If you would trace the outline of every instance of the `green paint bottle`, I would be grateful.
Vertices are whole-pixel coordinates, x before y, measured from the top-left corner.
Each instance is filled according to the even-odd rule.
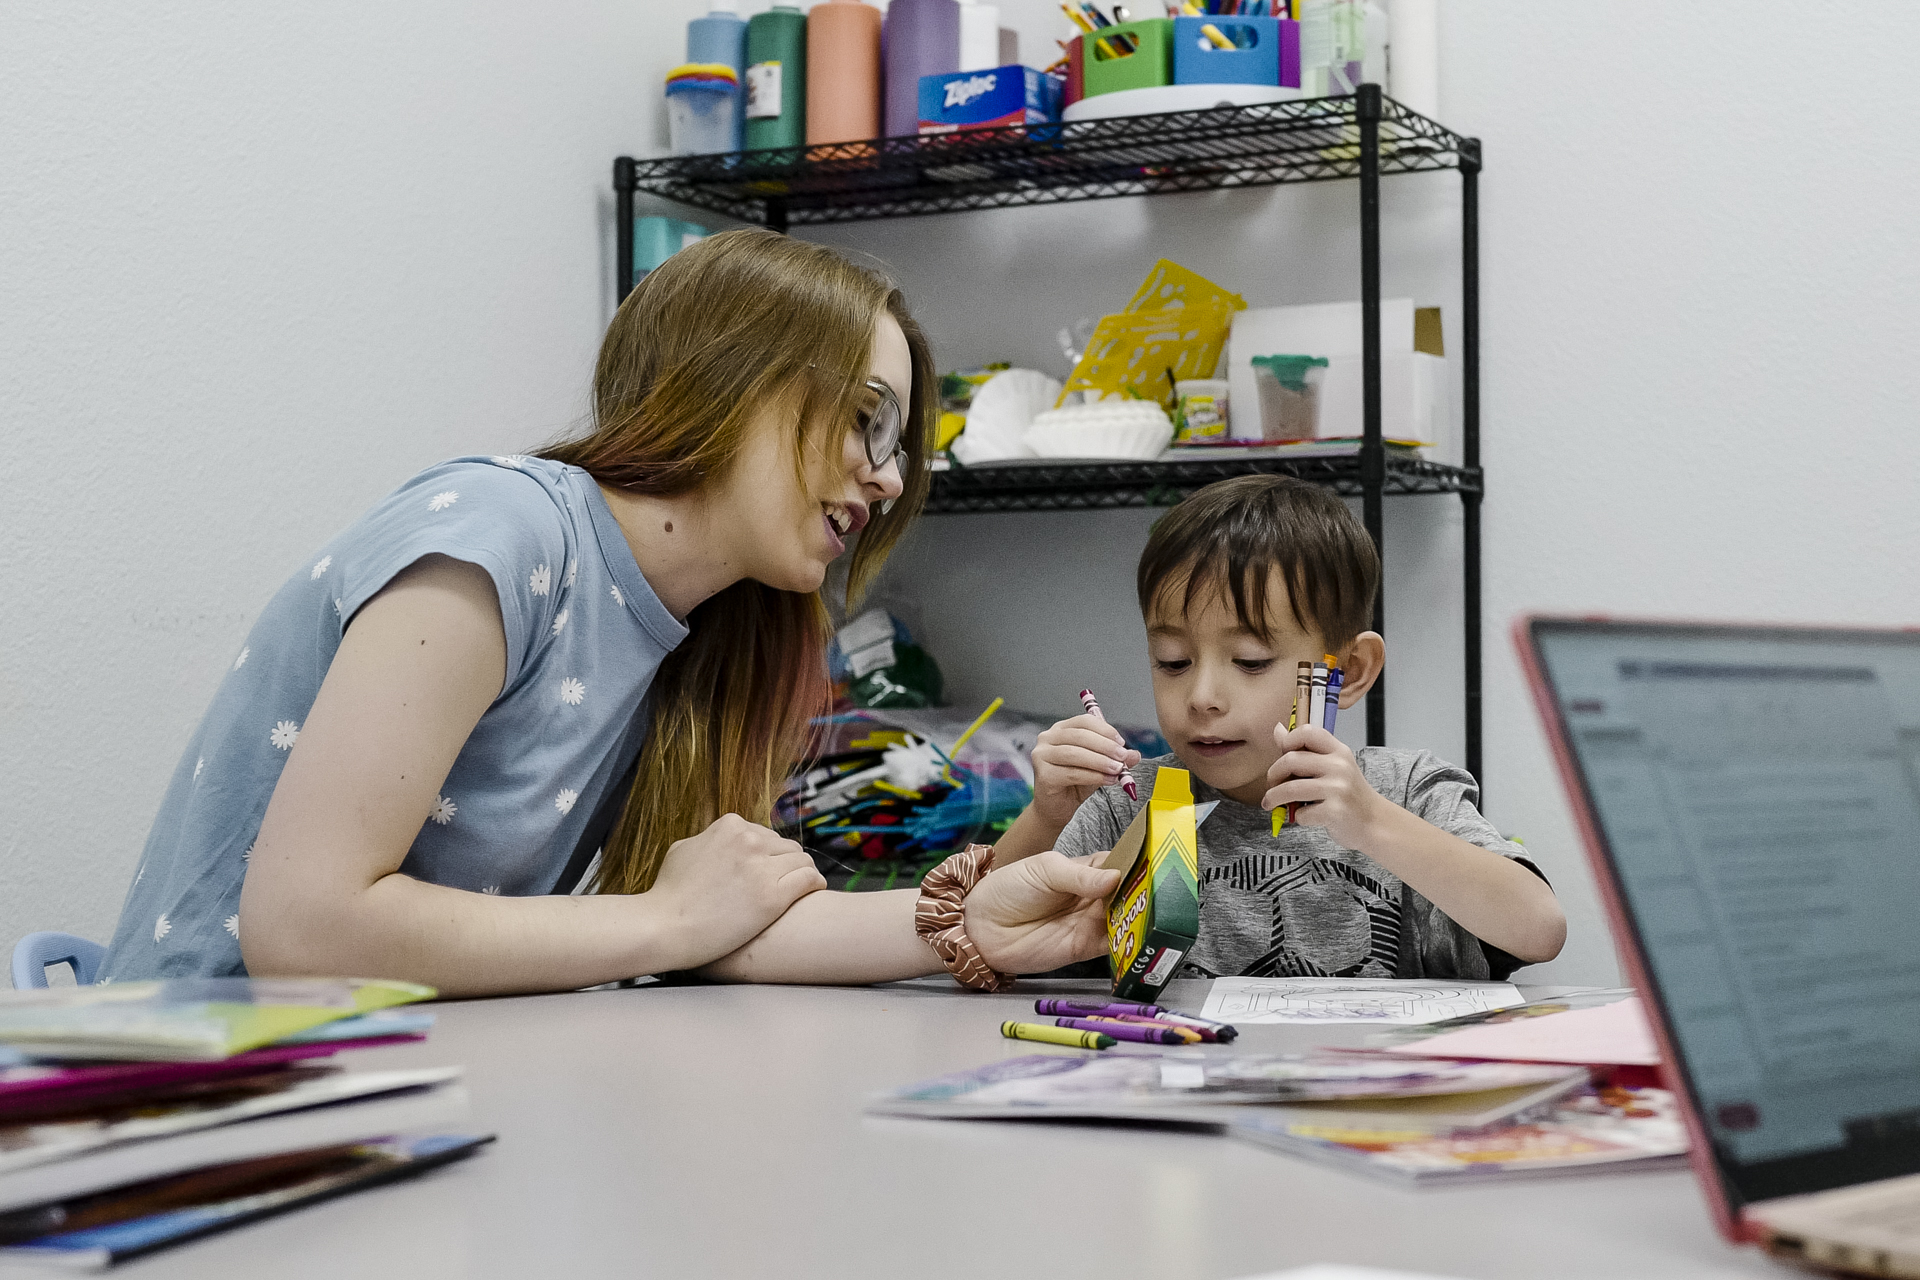
[[[755,15],[747,22],[745,142],[746,149],[801,147],[805,142],[806,62],[806,17],[799,8],[778,4],[766,12]]]

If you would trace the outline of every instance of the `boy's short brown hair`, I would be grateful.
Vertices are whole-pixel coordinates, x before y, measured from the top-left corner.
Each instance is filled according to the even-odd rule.
[[[1184,574],[1181,610],[1188,613],[1203,592],[1219,590],[1230,600],[1239,623],[1264,642],[1271,642],[1267,594],[1271,571],[1280,570],[1294,620],[1304,630],[1316,632],[1329,648],[1340,649],[1369,627],[1379,584],[1380,561],[1370,536],[1339,497],[1325,489],[1290,476],[1248,475],[1208,485],[1177,505],[1153,527],[1139,562],[1137,588],[1142,615],[1150,622],[1163,594]]]

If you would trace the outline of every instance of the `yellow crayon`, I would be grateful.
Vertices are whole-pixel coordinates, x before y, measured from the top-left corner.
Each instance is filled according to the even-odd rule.
[[[1202,25],[1201,32],[1217,49],[1226,50],[1232,50],[1236,48],[1235,44],[1217,27],[1211,23]]]
[[[1009,1038],[1100,1050],[1108,1048],[1116,1043],[1115,1039],[1096,1032],[1014,1021],[1002,1023],[1001,1032],[1004,1037]]]

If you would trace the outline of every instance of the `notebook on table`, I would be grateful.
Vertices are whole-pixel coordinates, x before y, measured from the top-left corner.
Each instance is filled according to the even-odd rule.
[[[1920,817],[1920,632],[1526,617],[1514,632],[1628,970],[1642,994],[1691,1134],[1694,1166],[1725,1235],[1788,1257],[1867,1274],[1920,1277]]]

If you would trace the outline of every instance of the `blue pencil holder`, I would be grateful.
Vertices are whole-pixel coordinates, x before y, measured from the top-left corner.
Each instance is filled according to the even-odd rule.
[[[1268,17],[1234,17],[1222,16],[1175,17],[1173,47],[1173,84],[1207,84],[1230,83],[1274,85],[1280,84],[1280,56],[1279,19]],[[1208,24],[1221,31],[1236,47],[1230,50],[1217,49],[1201,30]]]

